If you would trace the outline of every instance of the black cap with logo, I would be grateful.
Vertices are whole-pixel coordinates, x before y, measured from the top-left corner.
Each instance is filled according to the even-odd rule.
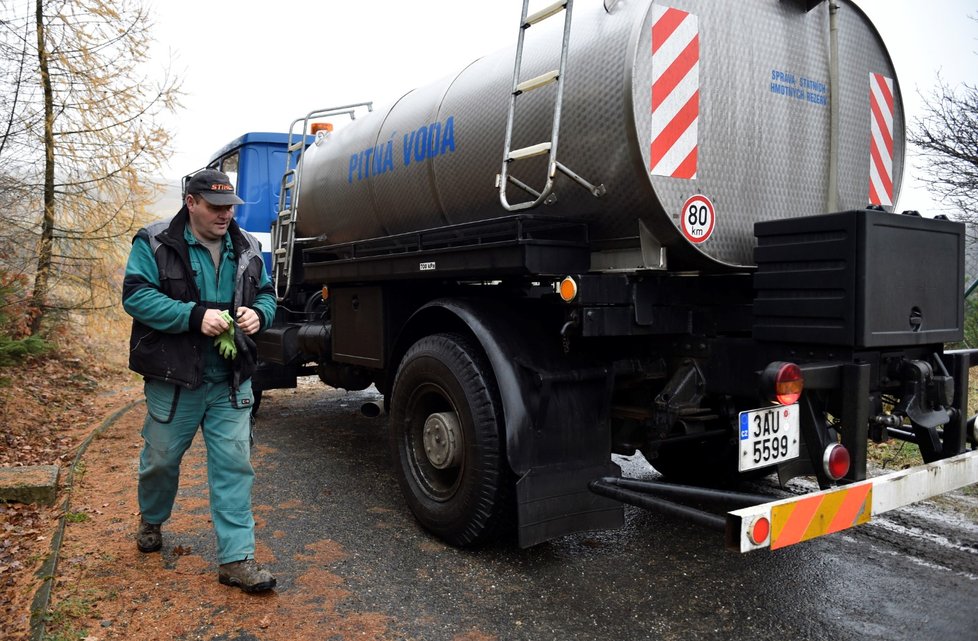
[[[235,194],[235,189],[229,178],[225,173],[212,169],[205,169],[198,172],[189,178],[186,188],[186,195],[198,195],[204,198],[208,203],[219,206],[244,204],[244,201]]]

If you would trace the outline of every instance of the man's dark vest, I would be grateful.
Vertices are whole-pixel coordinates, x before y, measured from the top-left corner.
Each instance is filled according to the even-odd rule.
[[[189,331],[175,334],[157,331],[134,319],[131,331],[129,368],[144,376],[169,382],[194,390],[203,384],[204,354],[214,339],[199,332],[202,315],[192,314]],[[161,291],[172,299],[203,305],[190,263],[188,245],[184,238],[184,231],[190,216],[185,205],[172,220],[155,223],[140,230],[136,235],[148,241],[158,267]],[[259,243],[251,235],[245,234],[232,219],[229,228],[236,264],[234,292],[231,309],[241,306],[251,307],[257,295],[263,267]],[[255,343],[241,332],[234,332],[239,355],[232,361],[232,381],[235,389],[253,374],[258,359]],[[124,285],[124,298],[146,283],[131,282],[127,279]]]

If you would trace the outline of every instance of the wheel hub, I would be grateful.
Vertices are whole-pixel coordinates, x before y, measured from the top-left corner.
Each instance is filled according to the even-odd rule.
[[[461,429],[456,412],[440,412],[429,415],[424,425],[423,436],[423,443],[426,455],[432,466],[441,470],[458,466],[461,461],[461,451],[458,444],[460,439]]]

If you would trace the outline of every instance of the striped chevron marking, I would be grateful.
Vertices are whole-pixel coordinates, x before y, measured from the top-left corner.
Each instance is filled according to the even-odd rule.
[[[810,496],[795,502],[773,507],[771,511],[771,549],[776,549],[835,532],[868,522],[871,518],[872,496],[872,485],[867,483],[843,488],[827,493]]]
[[[695,15],[673,8],[654,5],[653,10],[652,43],[652,60],[653,76],[651,93],[652,120],[650,174],[688,179],[697,178],[699,95],[699,43],[698,20]]]
[[[864,523],[887,512],[970,485],[978,484],[978,450],[972,450],[956,456],[843,486],[797,497],[793,497],[731,511],[727,517],[727,541],[730,548],[743,553],[766,547],[777,549]],[[755,541],[751,536],[753,526],[763,520],[768,520],[770,537]]]
[[[878,74],[870,73],[870,92],[871,126],[869,197],[870,204],[893,205],[893,110],[894,106],[893,89],[894,80]]]

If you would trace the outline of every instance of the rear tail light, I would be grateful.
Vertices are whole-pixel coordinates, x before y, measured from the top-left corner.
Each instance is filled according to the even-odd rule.
[[[834,480],[838,480],[844,477],[848,473],[851,461],[849,452],[843,445],[836,443],[829,446],[825,451],[823,455],[823,468],[828,477]]]
[[[800,367],[794,363],[786,362],[773,362],[766,367],[761,377],[764,396],[773,402],[783,405],[790,405],[798,402],[804,387],[804,379]]]

